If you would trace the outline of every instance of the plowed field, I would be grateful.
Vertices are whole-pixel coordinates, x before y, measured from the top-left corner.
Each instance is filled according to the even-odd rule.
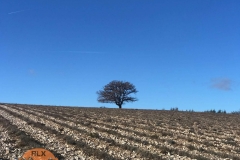
[[[73,107],[11,104],[0,104],[0,159],[13,159],[20,158],[25,151],[34,148],[44,148],[52,152],[59,160],[102,159],[106,160],[131,159],[154,159],[158,160],[165,159],[196,159],[200,160],[211,159],[240,159],[240,115],[234,114],[190,112],[155,110],[112,109],[106,108],[95,108]]]

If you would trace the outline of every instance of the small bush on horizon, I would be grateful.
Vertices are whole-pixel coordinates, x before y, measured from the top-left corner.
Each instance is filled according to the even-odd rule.
[[[230,113],[234,114],[240,114],[240,109],[239,111],[234,111]]]
[[[226,111],[224,110],[220,110],[216,113],[226,113]]]
[[[220,110],[216,111],[215,109],[211,109],[211,110],[204,111],[204,112],[213,113],[222,113],[226,114],[226,111],[224,110]]]
[[[178,107],[174,107],[176,108],[171,108],[170,111],[178,111]]]
[[[216,113],[216,110],[214,109],[210,109],[212,110],[203,111],[205,112],[212,113]]]
[[[186,110],[186,112],[195,112],[193,109],[191,110]]]

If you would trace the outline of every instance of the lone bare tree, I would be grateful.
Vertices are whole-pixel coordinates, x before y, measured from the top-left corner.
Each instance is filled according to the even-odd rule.
[[[126,102],[132,102],[137,101],[137,98],[132,97],[128,96],[133,93],[135,93],[134,94],[138,92],[133,84],[129,83],[130,82],[119,81],[113,80],[115,81],[112,81],[108,84],[103,87],[103,90],[101,90],[97,92],[98,96],[98,101],[102,103],[114,103],[121,109],[123,104]]]

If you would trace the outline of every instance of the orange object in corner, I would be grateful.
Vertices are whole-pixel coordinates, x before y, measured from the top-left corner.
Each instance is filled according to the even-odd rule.
[[[41,148],[36,148],[29,150],[25,152],[21,158],[18,159],[20,160],[58,160],[58,158],[57,158],[49,151],[45,149]]]

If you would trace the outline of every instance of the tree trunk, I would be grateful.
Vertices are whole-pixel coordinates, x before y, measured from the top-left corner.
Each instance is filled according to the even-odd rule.
[[[120,110],[121,108],[122,110],[122,105],[118,105]]]

